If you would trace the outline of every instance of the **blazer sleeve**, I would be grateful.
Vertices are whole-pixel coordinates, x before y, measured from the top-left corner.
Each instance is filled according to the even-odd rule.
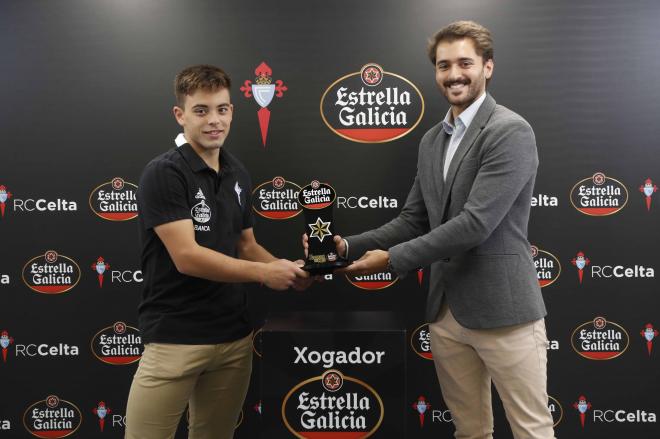
[[[345,237],[349,244],[349,259],[357,259],[363,255],[367,250],[378,249],[387,249],[399,243],[410,240],[429,231],[429,224],[428,217],[419,182],[419,176],[416,176],[401,212],[396,218],[376,229],[368,231],[358,235]]]
[[[459,254],[479,245],[487,239],[509,211],[522,190],[529,180],[535,177],[538,160],[534,134],[528,123],[522,119],[509,120],[501,129],[494,128],[484,142],[482,161],[462,211],[458,215],[434,228],[426,234],[396,245],[389,249],[390,258],[394,269],[400,276],[420,266],[427,266],[438,260]]]

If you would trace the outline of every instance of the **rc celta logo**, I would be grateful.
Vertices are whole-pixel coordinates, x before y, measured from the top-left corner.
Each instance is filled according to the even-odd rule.
[[[8,200],[12,198],[12,194],[5,186],[0,184],[0,218],[4,218],[5,213],[6,203]]]
[[[97,273],[97,277],[100,289],[103,287],[104,273],[110,268],[110,264],[106,263],[103,257],[99,257],[96,262],[92,264],[91,268]]]
[[[420,428],[424,427],[425,414],[427,410],[431,409],[431,404],[425,400],[427,399],[422,395],[420,395],[415,403],[412,404],[412,408],[418,413],[419,417]]]
[[[584,214],[592,216],[605,216],[614,214],[621,210],[627,202],[628,198],[628,190],[621,182],[613,178],[607,176],[601,172],[597,172],[592,177],[581,180],[571,189],[570,196],[572,205],[579,211]]]
[[[421,120],[424,112],[424,100],[418,88],[411,82],[402,76],[386,71],[378,64],[370,63],[363,66],[360,71],[343,76],[330,85],[321,98],[320,109],[323,120],[330,130],[341,137],[355,142],[368,143],[378,143],[391,141],[402,137],[413,130]]]
[[[80,426],[82,422],[82,415],[77,406],[68,401],[60,399],[54,395],[50,395],[44,400],[36,402],[26,409],[23,418],[24,426],[29,433],[39,438],[62,438],[73,434]]]
[[[576,353],[585,358],[592,360],[611,360],[623,354],[628,347],[629,343],[629,336],[623,327],[616,323],[607,320],[603,317],[597,317],[592,321],[583,323],[574,330],[571,337],[572,346]]]
[[[637,264],[631,267],[626,267],[622,265],[601,265],[595,264],[580,251],[571,262],[578,270],[578,278],[581,285],[584,275],[587,265],[590,267],[591,278],[603,278],[607,279],[616,278],[620,279],[629,278],[655,278],[655,268]]]
[[[585,255],[582,251],[579,251],[576,256],[576,257],[571,260],[571,262],[578,270],[578,275],[579,283],[582,284],[583,279],[584,275],[584,271],[585,267],[589,265],[590,261]]]
[[[63,198],[57,198],[53,200],[48,200],[44,198],[18,198],[7,189],[4,185],[0,185],[0,218],[4,217],[5,210],[7,202],[11,199],[14,212],[39,212],[43,213],[48,212],[74,212],[78,210],[78,206],[76,202],[67,200]]]
[[[93,414],[97,416],[99,420],[99,427],[101,432],[103,433],[105,424],[105,419],[107,415],[112,413],[111,407],[106,407],[105,401],[100,401],[96,407],[92,409]]]
[[[651,205],[651,198],[654,193],[658,191],[658,186],[654,184],[650,178],[647,178],[642,186],[639,187],[639,191],[644,195],[647,211],[650,211]],[[0,193],[0,200],[1,198],[1,192]],[[0,190],[1,191],[1,187]]]
[[[537,271],[537,278],[541,287],[545,287],[555,282],[559,277],[561,273],[561,265],[558,258],[548,251],[542,250],[535,246],[531,246],[531,250],[533,261]]]
[[[9,335],[8,331],[3,329],[0,334],[0,347],[2,351],[2,355],[3,363],[7,363],[7,355],[9,346],[14,343],[14,339]]]
[[[573,407],[579,412],[580,422],[583,429],[585,425],[586,414],[588,410],[592,408],[591,402],[588,402],[585,396],[580,396],[577,402],[573,403]]]
[[[90,193],[89,204],[92,211],[98,216],[104,219],[112,221],[125,221],[133,219],[138,216],[137,203],[137,185],[126,181],[118,176],[109,181],[98,186]]]
[[[321,375],[303,381],[292,388],[283,399],[281,410],[282,418],[287,428],[296,438],[311,439],[328,437],[339,438],[362,439],[373,435],[381,425],[384,415],[384,406],[380,396],[373,387],[361,380],[344,375],[339,370],[329,369]]]
[[[655,329],[651,323],[648,323],[640,333],[640,334],[646,341],[646,345],[649,357],[651,357],[652,349],[653,345],[653,341],[660,333],[657,329]]]
[[[302,210],[298,202],[298,196],[301,189],[299,185],[287,180],[280,176],[276,176],[271,180],[258,185],[253,191],[252,202],[254,211],[261,216],[268,219],[280,220],[292,218],[299,214]]]
[[[428,323],[424,323],[426,324],[421,325],[414,330],[412,332],[410,340],[411,346],[414,352],[419,356],[425,359],[429,360],[433,360],[433,357],[431,349],[430,340],[431,335],[429,330]]]
[[[137,328],[127,325],[123,322],[116,322],[111,326],[101,329],[93,338],[91,342],[91,350],[96,358],[105,363],[115,365],[124,365],[133,363],[139,360],[142,354],[143,348],[140,332]]]
[[[282,80],[277,79],[273,85],[272,70],[264,61],[254,71],[256,76],[254,85],[250,80],[245,80],[244,85],[239,88],[244,93],[244,97],[248,98],[253,97],[254,99],[261,108],[257,112],[261,134],[263,147],[265,148],[270,118],[270,111],[267,107],[272,101],[274,97],[281,98],[288,89],[284,84]]]
[[[34,291],[45,294],[59,294],[70,290],[76,286],[80,279],[81,275],[81,271],[77,263],[72,259],[66,256],[59,254],[55,250],[50,250],[41,255],[33,258],[24,265],[22,272],[22,277],[24,284]]]
[[[372,274],[370,275],[361,275],[357,276],[349,275],[345,275],[347,279],[353,286],[366,290],[381,290],[389,287],[398,281],[398,276],[391,272],[387,271]]]

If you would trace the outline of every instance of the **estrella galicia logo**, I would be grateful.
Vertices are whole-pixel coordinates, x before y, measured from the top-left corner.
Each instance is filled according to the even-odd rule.
[[[50,250],[41,255],[33,258],[24,265],[22,272],[22,277],[24,284],[34,291],[45,294],[59,294],[70,290],[76,286],[80,279],[81,275],[81,271],[77,263],[72,259],[66,256],[59,254],[55,250]]]
[[[91,347],[92,352],[96,358],[105,363],[115,365],[125,365],[133,363],[139,360],[142,354],[143,348],[140,332],[137,328],[127,325],[123,322],[117,322],[110,326],[102,329],[92,338]]]
[[[253,97],[256,103],[261,107],[257,112],[261,134],[263,147],[265,148],[270,118],[270,111],[268,108],[274,97],[281,98],[288,89],[284,84],[282,80],[276,80],[273,84],[272,73],[272,69],[263,61],[254,71],[256,76],[254,85],[250,80],[245,80],[243,85],[239,89],[244,92],[244,97],[248,98]]]
[[[553,418],[553,427],[556,427],[562,421],[563,417],[563,409],[561,405],[558,400],[553,397],[549,395],[548,398],[549,398],[548,403],[548,408]]]
[[[262,338],[263,328],[261,328],[254,332],[252,339],[252,343],[253,351],[260,359],[262,356]]]
[[[378,64],[370,63],[363,66],[359,72],[351,73],[338,79],[327,88],[321,98],[320,109],[322,118],[329,129],[339,136],[355,142],[368,143],[378,143],[391,141],[402,137],[413,130],[421,120],[424,112],[424,100],[418,88],[406,78],[391,72],[387,72]]]
[[[281,413],[286,427],[296,438],[309,439],[329,437],[362,439],[373,435],[381,425],[384,415],[384,406],[381,398],[374,388],[362,380],[344,375],[339,370],[331,369],[325,371],[322,375],[310,378],[299,383],[288,392],[282,403]]]
[[[298,198],[301,188],[297,184],[286,180],[280,176],[276,176],[270,181],[265,182],[256,187],[253,191],[252,202],[254,211],[264,218],[278,220],[288,219],[296,216],[302,212],[302,210],[298,202]]]
[[[112,221],[125,221],[133,219],[138,216],[137,205],[137,185],[126,181],[120,177],[116,177],[109,181],[98,186],[90,192],[89,204],[92,211],[98,216],[104,219]]]
[[[616,323],[607,320],[600,316],[593,319],[593,321],[583,323],[574,330],[571,337],[572,346],[576,353],[585,358],[592,360],[611,360],[623,354],[628,347],[629,343],[629,338],[628,334],[623,327]]]
[[[570,197],[573,207],[582,213],[591,216],[605,216],[614,214],[621,210],[627,202],[628,198],[628,191],[624,184],[614,178],[606,176],[603,172],[597,172],[592,177],[581,180],[571,189]]]
[[[63,400],[54,395],[50,395],[44,400],[36,402],[27,408],[23,416],[23,420],[24,426],[29,433],[39,438],[62,438],[73,434],[80,426],[82,422],[82,415],[78,407],[69,401]]]
[[[385,289],[391,286],[398,281],[398,276],[390,271],[386,271],[367,275],[345,275],[348,281],[354,286],[364,290],[372,290],[372,291]]]
[[[561,273],[561,265],[558,258],[548,251],[542,250],[535,246],[531,247],[533,260],[537,273],[538,282],[541,287],[545,287],[555,282],[559,277]]]
[[[419,356],[427,360],[433,360],[432,350],[431,352],[430,338],[431,336],[428,323],[424,323],[426,324],[421,325],[412,331],[410,340],[411,346],[414,352]]]

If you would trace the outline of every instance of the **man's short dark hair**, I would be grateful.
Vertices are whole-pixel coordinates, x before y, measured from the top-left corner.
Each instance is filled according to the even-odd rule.
[[[176,98],[177,106],[183,108],[186,95],[191,95],[200,89],[208,91],[215,91],[224,88],[229,89],[231,85],[231,81],[228,75],[221,69],[217,67],[209,65],[195,65],[186,68],[177,74],[174,81],[174,91]]]
[[[439,30],[429,41],[428,50],[428,56],[434,66],[436,63],[436,51],[437,47],[440,42],[451,42],[465,38],[469,38],[473,41],[477,55],[481,55],[484,62],[494,57],[494,52],[491,32],[485,27],[473,21],[456,21]]]

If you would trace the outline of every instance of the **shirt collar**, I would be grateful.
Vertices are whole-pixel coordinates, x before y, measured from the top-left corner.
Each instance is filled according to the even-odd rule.
[[[442,126],[444,130],[448,135],[452,135],[456,125],[462,125],[467,130],[480,107],[484,101],[487,93],[485,92],[467,108],[454,120],[455,124],[452,124],[451,119],[451,107],[448,111],[442,122]]]
[[[193,171],[194,172],[199,172],[206,169],[212,170],[214,172],[195,151],[187,141],[183,133],[179,133],[174,141],[178,149]],[[221,166],[220,173],[228,171],[232,169],[233,158],[221,148],[220,151],[220,160]]]

